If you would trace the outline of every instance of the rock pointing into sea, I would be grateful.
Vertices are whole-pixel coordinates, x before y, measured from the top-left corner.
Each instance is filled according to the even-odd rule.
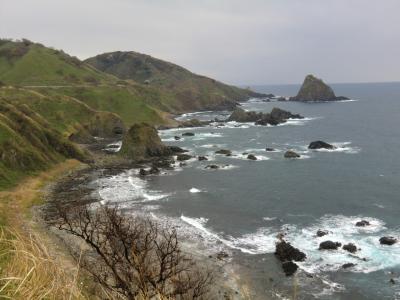
[[[145,123],[135,124],[128,130],[123,139],[122,146],[119,154],[127,158],[134,160],[140,160],[147,159],[153,157],[167,156],[172,154],[172,151],[166,146],[162,142],[155,128]]]
[[[307,75],[297,95],[297,96],[289,98],[292,101],[302,101],[306,102],[319,101],[329,101],[348,100],[348,98],[341,96],[337,97],[331,87],[326,84],[320,79],[312,75]]]
[[[226,121],[247,122],[255,122],[256,125],[277,125],[285,122],[289,119],[303,119],[304,117],[298,114],[292,114],[291,112],[283,110],[279,108],[274,107],[270,113],[264,113],[251,111],[247,112],[241,108],[237,107]]]

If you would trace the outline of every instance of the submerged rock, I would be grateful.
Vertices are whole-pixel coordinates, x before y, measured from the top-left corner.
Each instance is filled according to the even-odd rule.
[[[276,150],[274,148],[266,147],[266,149],[264,149],[268,152],[272,152]]]
[[[392,245],[396,243],[397,241],[397,239],[393,237],[389,236],[385,236],[387,237],[383,237],[379,239],[380,244],[385,245]]]
[[[198,160],[201,161],[208,161],[208,158],[205,156],[198,156]]]
[[[366,220],[362,220],[357,222],[356,222],[355,226],[359,227],[363,227],[371,225],[370,224],[370,222]]]
[[[184,161],[188,160],[192,158],[192,156],[187,154],[178,154],[177,157],[177,161]]]
[[[204,168],[209,169],[219,169],[219,167],[220,166],[216,165],[212,164],[214,165],[208,165]]]
[[[291,261],[287,261],[282,263],[282,268],[286,276],[291,276],[297,271],[298,267],[299,266],[295,263]]]
[[[348,100],[348,98],[341,96],[337,97],[331,87],[327,85],[320,79],[312,75],[307,75],[298,93],[295,97],[292,97],[288,100],[295,101],[302,101],[306,102],[321,101],[331,101],[344,100]]]
[[[323,141],[317,140],[319,141],[314,141],[309,144],[308,148],[311,149],[335,149],[336,147]]]
[[[250,153],[247,157],[247,159],[252,160],[257,160],[257,157],[255,155],[251,154]]]
[[[181,134],[183,135],[181,136],[194,136],[195,134],[191,132],[186,132]]]
[[[182,138],[178,136],[174,136],[175,141],[176,140],[180,140]]]
[[[287,158],[298,158],[301,156],[295,152],[291,150],[289,150],[285,152],[284,157]]]
[[[173,153],[184,153],[189,151],[181,148],[182,147],[174,146],[168,146],[168,147],[171,151]]]
[[[353,263],[346,263],[342,265],[342,268],[345,269],[351,268],[357,265]]]
[[[325,230],[318,230],[316,234],[318,238],[319,237],[322,237],[328,234],[329,234],[329,232]]]
[[[139,170],[139,175],[141,176],[145,176],[149,175],[149,172],[146,170],[142,168]]]
[[[337,250],[341,245],[341,243],[337,242],[329,241],[325,241],[319,244],[319,250]]]
[[[352,243],[350,243],[343,245],[343,247],[342,248],[347,251],[351,253],[355,253],[357,250],[357,246]]]
[[[282,240],[276,244],[276,247],[275,254],[281,262],[282,261],[293,261],[291,260],[298,261],[304,261],[306,258],[306,254],[302,252],[298,249],[294,247],[289,243],[283,240]]]
[[[217,154],[220,154],[228,156],[231,156],[232,154],[233,153],[229,150],[225,149],[221,149],[214,152]]]

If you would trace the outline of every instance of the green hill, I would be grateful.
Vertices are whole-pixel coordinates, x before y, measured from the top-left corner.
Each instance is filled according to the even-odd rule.
[[[94,142],[94,137],[108,138],[117,136],[133,125],[145,122],[151,125],[163,125],[177,123],[170,118],[171,113],[204,110],[233,108],[237,101],[260,95],[245,89],[230,86],[203,76],[196,75],[179,66],[144,55],[131,52],[119,52],[101,55],[83,62],[63,52],[27,40],[17,41],[0,40],[0,189],[10,186],[25,176],[47,168],[53,164],[68,158],[86,159],[87,155],[78,149],[73,142],[84,143]]]
[[[251,97],[259,97],[264,95],[253,92],[249,90],[227,85],[210,78],[203,76],[197,75],[177,65],[146,55],[134,52],[114,52],[102,54],[88,59],[85,61],[97,69],[125,80],[132,80],[158,89],[169,96],[164,103],[171,112],[184,112],[198,110],[229,109],[233,109],[238,101],[246,100]]]

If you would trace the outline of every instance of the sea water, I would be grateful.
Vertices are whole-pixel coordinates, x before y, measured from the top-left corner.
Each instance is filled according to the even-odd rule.
[[[164,143],[188,149],[192,156],[205,155],[209,161],[189,160],[184,167],[177,164],[175,170],[163,172],[160,176],[150,176],[145,180],[138,178],[134,170],[103,180],[99,185],[99,192],[104,202],[116,201],[133,210],[146,212],[156,219],[172,222],[185,237],[195,236],[205,251],[229,250],[235,261],[253,270],[250,279],[258,289],[257,298],[262,299],[263,274],[268,274],[278,233],[283,232],[286,240],[307,254],[306,262],[299,263],[301,271],[318,279],[318,284],[299,281],[298,299],[400,299],[400,243],[390,246],[380,245],[379,238],[383,236],[400,237],[400,83],[354,84],[332,85],[337,94],[350,97],[351,101],[324,103],[266,102],[254,99],[242,105],[245,110],[269,112],[274,106],[303,115],[305,119],[289,121],[278,126],[256,126],[251,123],[228,122],[224,127],[217,123],[201,128],[176,129],[159,131]],[[319,243],[325,240],[354,244],[361,249],[353,255],[341,249],[335,251],[318,251]],[[257,86],[257,91],[286,96],[294,95],[299,86]],[[224,119],[230,112],[201,112],[182,116],[182,119],[198,118],[202,120]],[[336,146],[334,150],[308,150],[308,143],[320,139]],[[276,286],[288,296],[292,282],[283,278]],[[286,150],[293,150],[301,155],[301,159],[287,159],[282,156]],[[214,154],[219,149],[232,150],[232,157]],[[364,227],[354,226],[358,220],[368,220],[371,225]],[[326,237],[315,237],[318,229],[330,231]],[[354,268],[342,269],[343,263],[354,263]],[[247,154],[256,155],[257,161],[247,160]],[[221,167],[216,170],[206,168],[210,163]],[[193,132],[195,136],[181,136],[185,132]],[[267,153],[266,147],[275,149]],[[392,277],[396,284],[388,283]],[[180,136],[181,140],[175,140],[174,136]]]

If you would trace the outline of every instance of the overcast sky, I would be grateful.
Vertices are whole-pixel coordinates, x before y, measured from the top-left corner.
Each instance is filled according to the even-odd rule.
[[[232,84],[261,84],[300,83],[306,74],[312,73],[329,82],[355,82],[400,81],[400,0],[109,0],[0,0],[0,37],[15,38],[26,38],[63,50],[82,59],[101,53],[118,50],[132,50],[144,53],[179,64],[194,72],[212,77]]]

